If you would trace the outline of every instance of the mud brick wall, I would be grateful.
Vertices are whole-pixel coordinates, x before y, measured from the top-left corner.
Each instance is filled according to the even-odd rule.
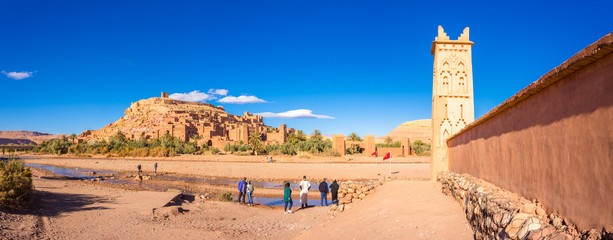
[[[516,193],[528,199],[537,199],[544,207],[565,217],[580,229],[613,229],[613,40],[613,33],[607,35],[586,48],[471,124],[449,139],[447,143],[449,147],[449,171],[457,173],[466,173]]]

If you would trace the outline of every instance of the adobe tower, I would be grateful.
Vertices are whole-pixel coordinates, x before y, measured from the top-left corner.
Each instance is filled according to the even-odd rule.
[[[471,50],[473,42],[469,41],[469,28],[466,27],[460,37],[456,40],[451,40],[446,34],[441,25],[438,28],[438,35],[432,44],[431,53],[434,57],[433,78],[432,123],[432,128],[433,132],[431,144],[432,148],[431,153],[431,180],[435,181],[439,172],[448,171],[447,143],[446,140],[468,124],[474,121],[473,79],[472,70]]]

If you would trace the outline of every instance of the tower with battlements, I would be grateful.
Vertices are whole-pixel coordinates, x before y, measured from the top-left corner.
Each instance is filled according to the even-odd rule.
[[[471,51],[473,42],[469,41],[469,29],[467,26],[457,40],[451,40],[440,25],[438,28],[438,35],[432,44],[431,53],[434,57],[433,76],[432,123],[432,129],[433,131],[431,145],[431,180],[436,180],[438,173],[448,171],[447,142],[448,138],[470,123],[474,121],[473,81]]]

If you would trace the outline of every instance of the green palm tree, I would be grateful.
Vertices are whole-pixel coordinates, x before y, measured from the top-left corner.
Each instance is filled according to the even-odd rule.
[[[362,141],[362,140],[359,135],[355,134],[357,133],[352,132],[349,136],[350,140],[353,141]]]
[[[302,130],[298,130],[296,136],[299,141],[305,141],[306,139],[306,137]]]
[[[193,139],[197,144],[197,141],[201,139],[201,137],[197,134],[193,134],[195,135],[192,135],[191,139]]]
[[[393,142],[392,138],[388,136],[389,137],[387,137],[384,139],[384,143],[387,145],[391,145]]]
[[[76,137],[77,139],[77,135],[74,133],[73,132],[70,136],[70,137],[72,140],[74,144]]]
[[[312,140],[316,140],[318,141],[322,140],[322,136],[321,132],[317,129],[314,129],[313,134],[312,132],[311,138]]]
[[[263,151],[263,147],[261,142],[262,140],[260,133],[254,132],[249,137],[249,146],[250,144],[252,148],[252,152],[256,155],[258,155],[258,153]]]

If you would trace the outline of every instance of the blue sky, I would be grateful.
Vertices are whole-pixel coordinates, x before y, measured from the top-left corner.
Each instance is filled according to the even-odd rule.
[[[406,1],[82,1],[0,1],[0,97],[0,130],[28,130],[55,133],[79,133],[87,129],[98,129],[120,118],[131,102],[159,95],[163,91],[171,93],[207,92],[211,89],[227,89],[227,97],[253,96],[266,102],[245,104],[220,103],[221,95],[207,101],[225,107],[229,113],[241,114],[245,111],[278,113],[305,108],[316,115],[330,116],[335,119],[301,119],[265,118],[266,125],[277,126],[282,123],[309,133],[318,128],[325,134],[350,133],[384,135],[405,121],[430,118],[432,86],[430,46],[441,24],[452,39],[456,39],[464,27],[470,27],[470,37],[473,42],[474,89],[476,118],[482,115],[582,49],[613,30],[610,11],[613,7],[613,1],[486,1],[482,2]]]

